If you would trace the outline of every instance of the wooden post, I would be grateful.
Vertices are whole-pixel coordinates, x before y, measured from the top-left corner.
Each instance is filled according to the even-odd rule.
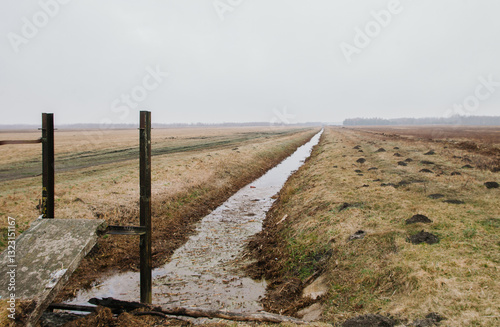
[[[42,212],[43,218],[54,218],[54,145],[54,121],[52,113],[42,113],[42,172],[43,176],[42,187]]]
[[[145,227],[146,233],[140,236],[140,288],[141,302],[146,303],[152,303],[152,277],[151,230],[151,112],[141,110],[140,115],[140,226]]]

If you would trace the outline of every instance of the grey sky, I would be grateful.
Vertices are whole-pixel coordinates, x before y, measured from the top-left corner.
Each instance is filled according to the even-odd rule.
[[[129,123],[138,121],[138,110],[152,110],[154,122],[188,122],[286,121],[295,122],[317,121],[336,122],[351,117],[410,117],[443,116],[458,113],[481,115],[500,115],[500,0],[399,0],[365,0],[165,0],[161,1],[97,0],[6,0],[0,6],[0,104],[3,114],[0,124],[40,123],[40,112],[55,112],[57,123]],[[363,29],[371,27],[370,44],[346,57],[341,46],[355,46],[356,28]],[[38,32],[30,30],[24,18],[31,24],[38,18]],[[390,18],[382,15],[378,22],[372,13],[390,12]],[[39,3],[50,4],[45,11]]]

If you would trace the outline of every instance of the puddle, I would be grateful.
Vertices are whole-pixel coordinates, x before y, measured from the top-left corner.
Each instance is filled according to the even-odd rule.
[[[173,255],[169,263],[153,271],[153,303],[165,307],[193,307],[241,312],[256,312],[263,309],[258,300],[265,295],[266,282],[253,280],[244,276],[240,268],[247,263],[242,256],[242,252],[250,236],[262,231],[262,224],[267,212],[274,201],[271,197],[279,192],[290,175],[299,168],[310,154],[312,147],[319,142],[321,131],[307,143],[299,148],[290,156],[260,178],[241,189],[220,206],[198,223],[195,234],[181,247]],[[114,275],[105,279],[94,288],[78,292],[77,296],[67,303],[78,304],[86,304],[90,298],[114,297],[121,300],[136,301],[140,300],[139,281],[139,273],[129,272]]]

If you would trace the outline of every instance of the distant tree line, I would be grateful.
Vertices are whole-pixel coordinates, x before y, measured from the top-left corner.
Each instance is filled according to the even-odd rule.
[[[355,118],[345,119],[343,123],[344,126],[389,125],[475,125],[496,126],[500,126],[500,116],[456,116],[445,118],[430,117],[428,118],[398,118],[394,119],[372,118]]]

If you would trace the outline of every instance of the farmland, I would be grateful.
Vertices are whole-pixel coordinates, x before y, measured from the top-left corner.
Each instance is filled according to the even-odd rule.
[[[314,133],[314,129],[295,129],[276,127],[243,128],[153,129],[152,187],[153,191],[153,259],[155,267],[164,263],[173,250],[185,241],[190,233],[193,223],[211,211],[239,188],[262,174],[294,151],[297,146],[307,141]],[[62,218],[102,218],[115,225],[137,225],[139,205],[138,130],[78,131],[56,131],[56,207],[55,216]],[[0,169],[4,174],[0,187],[1,219],[6,222],[8,216],[15,216],[19,232],[24,231],[39,214],[37,207],[41,194],[41,176],[20,178],[19,174],[37,174],[40,169],[40,145],[7,145],[0,147],[1,154]],[[130,237],[104,237],[94,251],[80,267],[61,297],[68,297],[78,288],[89,285],[106,271],[117,270],[137,270],[139,262],[137,247],[139,243],[131,241]],[[40,135],[35,132],[1,133],[2,139],[36,139]]]
[[[262,232],[251,238],[244,255],[254,260],[245,269],[250,276],[268,280],[267,294],[262,303],[266,311],[301,317],[309,310],[321,314],[322,321],[335,326],[363,314],[377,314],[399,326],[415,323],[439,323],[443,326],[497,326],[499,322],[500,208],[500,189],[493,186],[499,179],[499,128],[465,128],[370,127],[356,128],[327,127],[309,159],[287,181],[267,215]],[[311,137],[318,129],[255,128],[234,129],[175,130],[153,130],[153,147],[157,152],[153,159],[153,257],[156,268],[168,261],[173,252],[187,240],[193,225],[239,189],[279,162]],[[56,159],[60,164],[56,173],[56,216],[67,218],[77,217],[104,218],[111,224],[135,225],[138,217],[138,159],[129,158],[137,151],[137,131],[110,131],[106,138],[91,142],[76,131],[59,132]],[[138,271],[137,242],[131,242],[130,237],[110,236],[102,239],[76,272],[58,300],[70,298],[78,289],[87,287],[104,275],[118,271]],[[20,178],[9,173],[0,186],[3,219],[16,213],[21,230],[38,214],[36,207],[40,194],[41,177]],[[0,166],[5,171],[12,169],[31,174],[37,164],[22,162],[37,161],[40,154],[37,146],[0,147],[4,158]],[[155,325],[159,320],[122,315],[120,319],[131,324]],[[323,294],[315,299],[301,297],[303,290],[312,285],[320,284]],[[108,312],[100,311],[99,323],[117,322]],[[2,134],[15,140],[20,135]]]
[[[472,129],[462,133],[457,129],[434,131],[430,128],[328,128],[310,158],[302,168],[289,179],[269,213],[263,231],[251,241],[248,250],[258,261],[247,268],[253,277],[266,277],[270,282],[265,309],[292,315],[316,302],[325,322],[339,324],[358,315],[378,313],[390,317],[395,324],[405,324],[438,316],[428,314],[437,312],[444,326],[497,326],[499,322],[500,236],[500,189],[486,187],[486,182],[498,182],[498,128]],[[315,301],[300,297],[304,288],[316,281],[321,280],[324,294]]]

